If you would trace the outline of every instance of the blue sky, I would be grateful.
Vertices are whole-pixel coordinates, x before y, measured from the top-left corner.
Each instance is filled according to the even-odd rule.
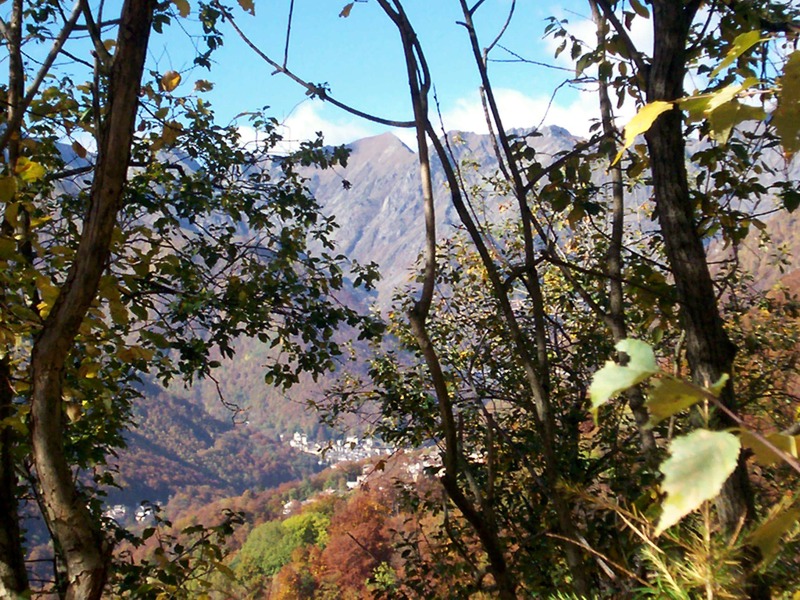
[[[409,119],[411,114],[401,49],[397,32],[374,0],[356,3],[347,19],[338,17],[347,0],[295,0],[288,64],[300,77],[318,83],[327,82],[334,97],[369,112],[393,119]],[[186,85],[195,79],[206,78],[216,83],[209,97],[222,121],[239,113],[269,104],[271,114],[286,124],[285,136],[302,140],[321,128],[331,143],[344,143],[389,129],[355,118],[328,104],[308,100],[300,87],[281,75],[272,75],[272,68],[246,47],[229,26],[222,24],[226,44],[215,56],[216,65],[210,74],[200,69],[191,70],[191,57],[176,31],[152,40],[151,63],[161,71],[172,69],[183,71]],[[408,0],[405,4],[427,56],[447,129],[484,131],[477,91],[479,84],[464,27],[455,23],[461,16],[457,0]],[[571,76],[570,72],[525,64],[493,62],[490,69],[508,127],[533,127],[544,119],[550,97],[557,85]],[[542,38],[548,15],[568,19],[576,34],[591,41],[593,30],[585,1],[575,0],[548,3],[531,0],[518,0],[514,18],[501,43],[525,58],[567,68],[572,67],[567,59],[553,60],[555,41]],[[255,17],[245,13],[232,0],[238,25],[271,57],[282,61],[290,0],[255,0]],[[566,86],[559,92],[545,122],[559,124],[576,133],[586,135],[596,99]],[[489,43],[501,28],[511,4],[510,0],[486,0],[474,17],[482,45]],[[498,48],[492,56],[498,59],[514,59]]]

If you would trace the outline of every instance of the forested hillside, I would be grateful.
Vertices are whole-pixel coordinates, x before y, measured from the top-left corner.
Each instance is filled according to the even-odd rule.
[[[341,1],[332,13],[290,1],[280,26],[260,35],[278,16],[259,1],[126,0],[122,3],[11,0],[0,7],[0,34],[6,67],[0,152],[0,598],[315,598],[795,598],[800,588],[800,330],[797,269],[800,129],[800,6],[783,2],[672,0],[569,0],[544,21],[530,18],[531,4],[493,0],[414,3],[397,0]],[[220,118],[215,73],[229,97],[273,77],[382,131],[405,128],[411,148],[388,132],[343,146],[289,138],[268,107]],[[476,118],[485,134],[447,131],[448,107],[469,108],[448,92],[468,71],[478,89]],[[581,96],[565,114],[587,135],[570,136],[571,124],[542,126],[563,88]],[[551,89],[544,103],[508,103],[522,78]],[[344,47],[331,47],[329,18],[350,35]],[[339,94],[350,79],[363,82],[356,95]],[[381,72],[365,82],[360,70],[375,63]],[[235,40],[235,62],[220,62]],[[400,89],[404,116],[392,115]]]

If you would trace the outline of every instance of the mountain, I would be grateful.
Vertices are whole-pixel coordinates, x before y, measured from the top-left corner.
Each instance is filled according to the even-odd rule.
[[[419,167],[416,154],[390,132],[357,141],[350,145],[351,152],[347,167],[333,170],[306,170],[303,174],[308,177],[310,190],[321,203],[325,212],[336,217],[339,228],[335,236],[341,252],[360,262],[376,261],[380,266],[383,279],[378,286],[378,304],[384,308],[389,305],[393,291],[409,282],[416,259],[422,249],[424,240],[424,222]],[[497,165],[490,136],[466,132],[450,132],[447,138],[457,162],[468,161],[462,172],[467,179],[476,182],[481,173],[493,172]],[[441,163],[433,157],[431,166],[436,208],[436,221],[439,238],[444,238],[452,234],[460,222],[450,200]],[[528,138],[528,142],[543,158],[571,148],[579,140],[560,127],[544,127],[540,136]]]
[[[240,340],[238,354],[218,371],[219,385],[209,380],[196,382],[190,390],[148,390],[148,402],[141,404],[140,427],[129,435],[131,447],[119,464],[131,461],[131,467],[122,466],[122,480],[145,497],[162,499],[181,487],[205,483],[226,491],[269,487],[306,472],[314,466],[304,462],[279,439],[300,430],[314,440],[328,440],[331,434],[307,408],[307,400],[320,398],[326,383],[306,380],[286,392],[265,385],[261,368],[269,349],[254,340]],[[390,133],[353,142],[347,167],[324,170],[305,169],[309,189],[320,202],[325,212],[336,217],[338,251],[357,261],[379,263],[383,277],[373,298],[351,297],[354,302],[376,301],[383,310],[388,307],[395,289],[408,284],[424,240],[422,196],[416,153]],[[742,247],[739,259],[756,273],[758,287],[769,288],[780,273],[769,260],[782,246],[795,251],[783,266],[787,273],[797,268],[800,254],[800,223],[797,216],[782,212],[779,219],[764,220],[772,239],[767,249],[761,246],[755,228]],[[489,136],[451,131],[447,140],[466,180],[475,183],[498,166]],[[434,159],[432,165],[438,235],[441,240],[457,231],[459,220],[450,202],[441,165]],[[560,127],[547,127],[526,140],[542,161],[572,147],[579,140]],[[220,391],[227,400],[247,409],[246,423],[231,424],[231,415],[218,399]],[[496,219],[497,201],[494,206],[474,207],[482,219]],[[648,199],[646,188],[631,199],[631,210]],[[726,250],[718,244],[709,250],[716,259],[724,257]]]

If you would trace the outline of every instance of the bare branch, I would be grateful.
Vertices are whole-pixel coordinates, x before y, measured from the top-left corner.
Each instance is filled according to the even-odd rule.
[[[373,122],[393,127],[410,128],[415,126],[415,121],[399,121],[387,119],[361,111],[330,96],[324,88],[318,84],[314,84],[302,79],[286,67],[281,65],[272,59],[257,46],[238,26],[230,12],[216,0],[211,4],[222,13],[242,40],[263,60],[275,69],[274,73],[280,73],[288,77],[306,90],[309,96],[318,97],[349,113]]]
[[[55,41],[50,51],[41,66],[34,80],[29,87],[24,97],[17,108],[12,118],[7,124],[0,138],[0,153],[5,149],[11,136],[17,132],[22,122],[24,115],[38,92],[39,88],[73,29],[81,12],[80,1],[75,5],[70,16]]]

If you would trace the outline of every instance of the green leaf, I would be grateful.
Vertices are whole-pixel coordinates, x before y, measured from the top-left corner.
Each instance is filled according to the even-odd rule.
[[[717,397],[721,394],[730,378],[729,374],[723,373],[717,381],[706,389],[710,392],[716,397]]]
[[[641,340],[625,339],[616,344],[615,349],[628,355],[629,359],[628,363],[623,366],[611,361],[607,361],[604,367],[594,375],[589,391],[593,411],[606,402],[621,392],[643,381],[658,371],[653,351],[650,346]]]
[[[781,511],[780,509],[772,511],[772,513],[751,535],[749,539],[750,544],[758,547],[761,551],[762,559],[767,562],[776,554],[779,548],[779,543],[783,537],[794,525],[800,517],[800,509],[796,508]]]
[[[0,202],[7,203],[12,201],[17,191],[17,179],[13,176],[0,177]]]
[[[719,432],[699,429],[691,433],[674,439],[670,446],[670,457],[659,467],[664,476],[662,487],[668,496],[662,504],[662,513],[655,532],[657,536],[696,509],[704,502],[717,496],[726,480],[735,469],[740,449],[740,442],[737,436],[728,432]]]
[[[772,122],[781,141],[785,153],[790,156],[800,149],[800,50],[796,50],[790,56],[785,66],[783,75],[781,79],[781,89],[778,100],[778,105],[772,115]]]
[[[613,161],[612,166],[620,160],[623,154],[634,142],[637,136],[648,131],[657,118],[663,113],[674,108],[674,103],[665,101],[655,101],[642,107],[632,119],[625,127],[624,144]]]
[[[709,123],[713,137],[718,144],[726,144],[734,127],[745,121],[752,120],[762,120],[766,118],[766,113],[761,107],[755,106],[744,105],[734,99],[712,111],[709,115]]]
[[[800,204],[800,192],[787,186],[781,191],[780,195],[784,208],[790,213],[797,209]]]
[[[740,56],[754,45],[769,38],[762,38],[759,30],[755,30],[738,35],[734,40],[731,48],[725,57],[710,74],[710,78],[714,78],[724,69],[734,62]]]
[[[16,257],[16,250],[17,246],[15,240],[11,238],[2,236],[4,237],[0,237],[0,260],[7,260]]]
[[[646,405],[650,413],[650,419],[647,426],[652,427],[664,420],[692,406],[703,399],[703,391],[690,383],[666,377],[655,382],[649,393]]]

